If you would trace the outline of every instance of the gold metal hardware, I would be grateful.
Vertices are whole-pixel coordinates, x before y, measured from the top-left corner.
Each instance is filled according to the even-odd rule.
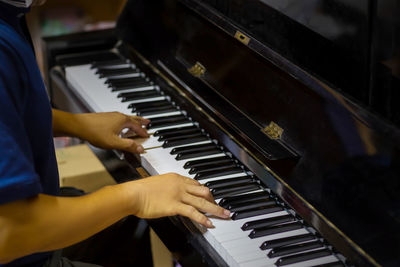
[[[279,139],[280,139],[283,133],[283,129],[278,125],[275,123],[271,121],[270,124],[263,129],[262,128],[262,132],[266,134],[269,138],[274,140]]]
[[[246,45],[248,45],[251,39],[251,38],[248,37],[242,33],[238,31],[235,34],[235,38],[241,42]]]
[[[193,75],[193,76],[198,78],[204,75],[206,71],[206,69],[200,62],[196,62],[196,64],[190,68],[187,69],[189,73]]]

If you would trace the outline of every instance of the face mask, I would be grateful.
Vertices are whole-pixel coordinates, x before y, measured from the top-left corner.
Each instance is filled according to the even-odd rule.
[[[0,0],[0,2],[2,2],[18,7],[22,7],[26,8],[30,6],[31,5],[33,0]]]

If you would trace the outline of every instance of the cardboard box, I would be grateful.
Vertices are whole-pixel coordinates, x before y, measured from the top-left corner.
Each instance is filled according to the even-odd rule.
[[[85,191],[86,192],[92,192],[104,186],[115,184],[116,182],[108,172],[100,161],[92,151],[86,144],[79,145],[56,149],[56,154],[59,172],[60,186],[71,186]]]

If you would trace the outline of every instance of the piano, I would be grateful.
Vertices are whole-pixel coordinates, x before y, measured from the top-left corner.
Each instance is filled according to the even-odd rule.
[[[148,221],[182,266],[293,266],[400,266],[400,104],[400,6],[396,0],[372,1],[315,0],[311,1],[281,0],[128,0],[114,29],[44,38],[48,89],[53,106],[72,112],[97,112],[116,111],[152,119],[148,129],[151,138],[141,141],[147,153],[137,156],[125,154],[123,159],[133,166],[141,166],[151,175],[175,172],[197,180],[209,188],[219,204],[233,211],[230,221],[211,218],[216,228],[207,230],[186,218],[178,216]]]

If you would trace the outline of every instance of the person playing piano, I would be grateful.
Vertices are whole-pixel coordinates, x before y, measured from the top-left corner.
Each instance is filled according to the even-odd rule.
[[[57,196],[59,192],[58,173],[52,136],[67,135],[82,138],[99,147],[120,149],[135,153],[142,153],[144,149],[132,140],[118,137],[122,128],[128,128],[143,137],[148,135],[142,126],[150,122],[142,118],[115,113],[87,114],[73,114],[51,109],[43,82],[37,65],[24,18],[31,4],[44,1],[26,0],[0,0],[0,154],[0,266],[46,266],[53,251],[72,245],[93,235],[124,217],[132,214],[142,218],[152,218],[180,214],[188,217],[208,227],[213,227],[202,211],[225,218],[229,217],[229,212],[215,204],[209,190],[193,180],[172,173],[106,187],[87,195],[72,198]]]

